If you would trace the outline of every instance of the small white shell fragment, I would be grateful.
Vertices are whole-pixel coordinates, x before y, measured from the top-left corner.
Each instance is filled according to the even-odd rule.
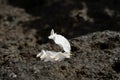
[[[59,34],[55,33],[54,34],[54,30],[52,28],[50,36],[47,38],[54,40],[54,42],[58,45],[66,52],[70,53],[71,49],[69,41],[63,36]]]
[[[48,38],[53,40],[54,42],[64,50],[64,52],[58,52],[45,50],[41,50],[41,52],[37,54],[36,58],[37,57],[40,57],[42,61],[43,60],[45,61],[43,62],[51,61],[52,62],[56,61],[60,61],[66,58],[70,58],[71,47],[69,41],[63,36],[59,34],[55,33],[54,34],[54,30],[52,28],[50,36]]]
[[[56,52],[52,51],[42,50],[38,55],[37,53],[37,57],[40,57],[42,61],[43,59],[45,62],[49,61],[53,62],[56,61],[60,61],[64,59],[65,58],[70,58],[70,54],[63,52],[65,53],[60,52]]]

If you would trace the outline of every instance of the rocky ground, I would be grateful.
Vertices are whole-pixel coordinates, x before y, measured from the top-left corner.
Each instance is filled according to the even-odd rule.
[[[97,0],[99,1],[94,0],[90,1],[74,0],[52,0],[54,1],[46,0],[0,0],[0,80],[120,80],[120,32],[119,34],[120,28],[120,0]],[[71,44],[72,50],[72,55],[70,59],[66,59],[60,62],[44,62],[35,56],[44,48],[45,49],[58,51],[60,50],[52,41],[47,38],[52,28],[54,28],[56,32],[63,35],[68,38]]]

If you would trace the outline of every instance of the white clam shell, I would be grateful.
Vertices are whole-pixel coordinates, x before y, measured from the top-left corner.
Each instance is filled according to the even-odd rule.
[[[66,58],[70,58],[71,47],[69,41],[63,36],[59,34],[54,33],[54,31],[52,28],[50,36],[47,38],[54,40],[54,42],[64,50],[64,52],[58,52],[45,50],[41,50],[41,52],[37,54],[37,57],[40,57],[42,61],[43,59],[45,62],[49,61],[53,62],[56,61],[60,61]]]

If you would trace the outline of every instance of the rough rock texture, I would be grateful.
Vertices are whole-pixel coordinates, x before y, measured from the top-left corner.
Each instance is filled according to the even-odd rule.
[[[42,0],[0,0],[0,80],[120,80],[120,32],[119,34],[120,28],[120,0],[96,0],[91,1],[73,0]],[[52,62],[44,62],[35,56],[44,48],[45,49],[58,51],[62,50],[47,38],[52,28],[54,28],[56,32],[61,34],[68,38],[71,44],[72,50],[72,55],[70,59],[66,59],[60,62],[50,63]],[[79,11],[83,11],[82,13]]]
[[[44,80],[90,80],[98,80],[96,79],[105,80],[119,80],[120,78],[120,33],[109,31],[105,31],[103,32],[97,32],[76,38],[74,38],[70,40],[72,48],[72,54],[73,54],[70,59],[65,59],[64,61],[52,63],[50,62],[44,62],[40,60],[41,59],[35,57],[39,50],[43,48],[49,49],[51,48],[47,46],[50,46],[55,47],[48,43],[46,44],[40,45],[36,48],[29,47],[23,48],[22,49],[18,48],[17,44],[15,44],[10,47],[5,46],[1,48],[0,63],[2,69],[1,70],[0,77],[4,79],[5,80],[14,80],[12,79],[19,80]]]

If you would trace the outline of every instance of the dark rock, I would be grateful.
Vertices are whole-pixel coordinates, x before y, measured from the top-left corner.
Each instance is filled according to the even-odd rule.
[[[70,17],[70,13],[75,10],[83,9],[83,2],[80,0],[52,0],[54,1],[46,0],[26,0],[24,3],[24,0],[0,0],[0,80],[120,80],[120,32],[119,34],[120,29],[119,14],[120,4],[119,6],[120,0],[112,0],[84,1],[88,9],[86,16],[91,18],[95,21],[93,22],[86,21],[82,18],[85,16],[80,17],[78,12],[76,16]],[[66,59],[60,62],[44,62],[39,59],[41,58],[36,58],[36,55],[43,49],[58,51],[62,51],[59,47],[49,40],[48,41],[48,36],[52,28],[54,28],[56,32],[63,35],[68,38],[71,44],[72,52],[71,59]],[[107,12],[105,11],[107,7]],[[108,15],[111,14],[111,16]]]

